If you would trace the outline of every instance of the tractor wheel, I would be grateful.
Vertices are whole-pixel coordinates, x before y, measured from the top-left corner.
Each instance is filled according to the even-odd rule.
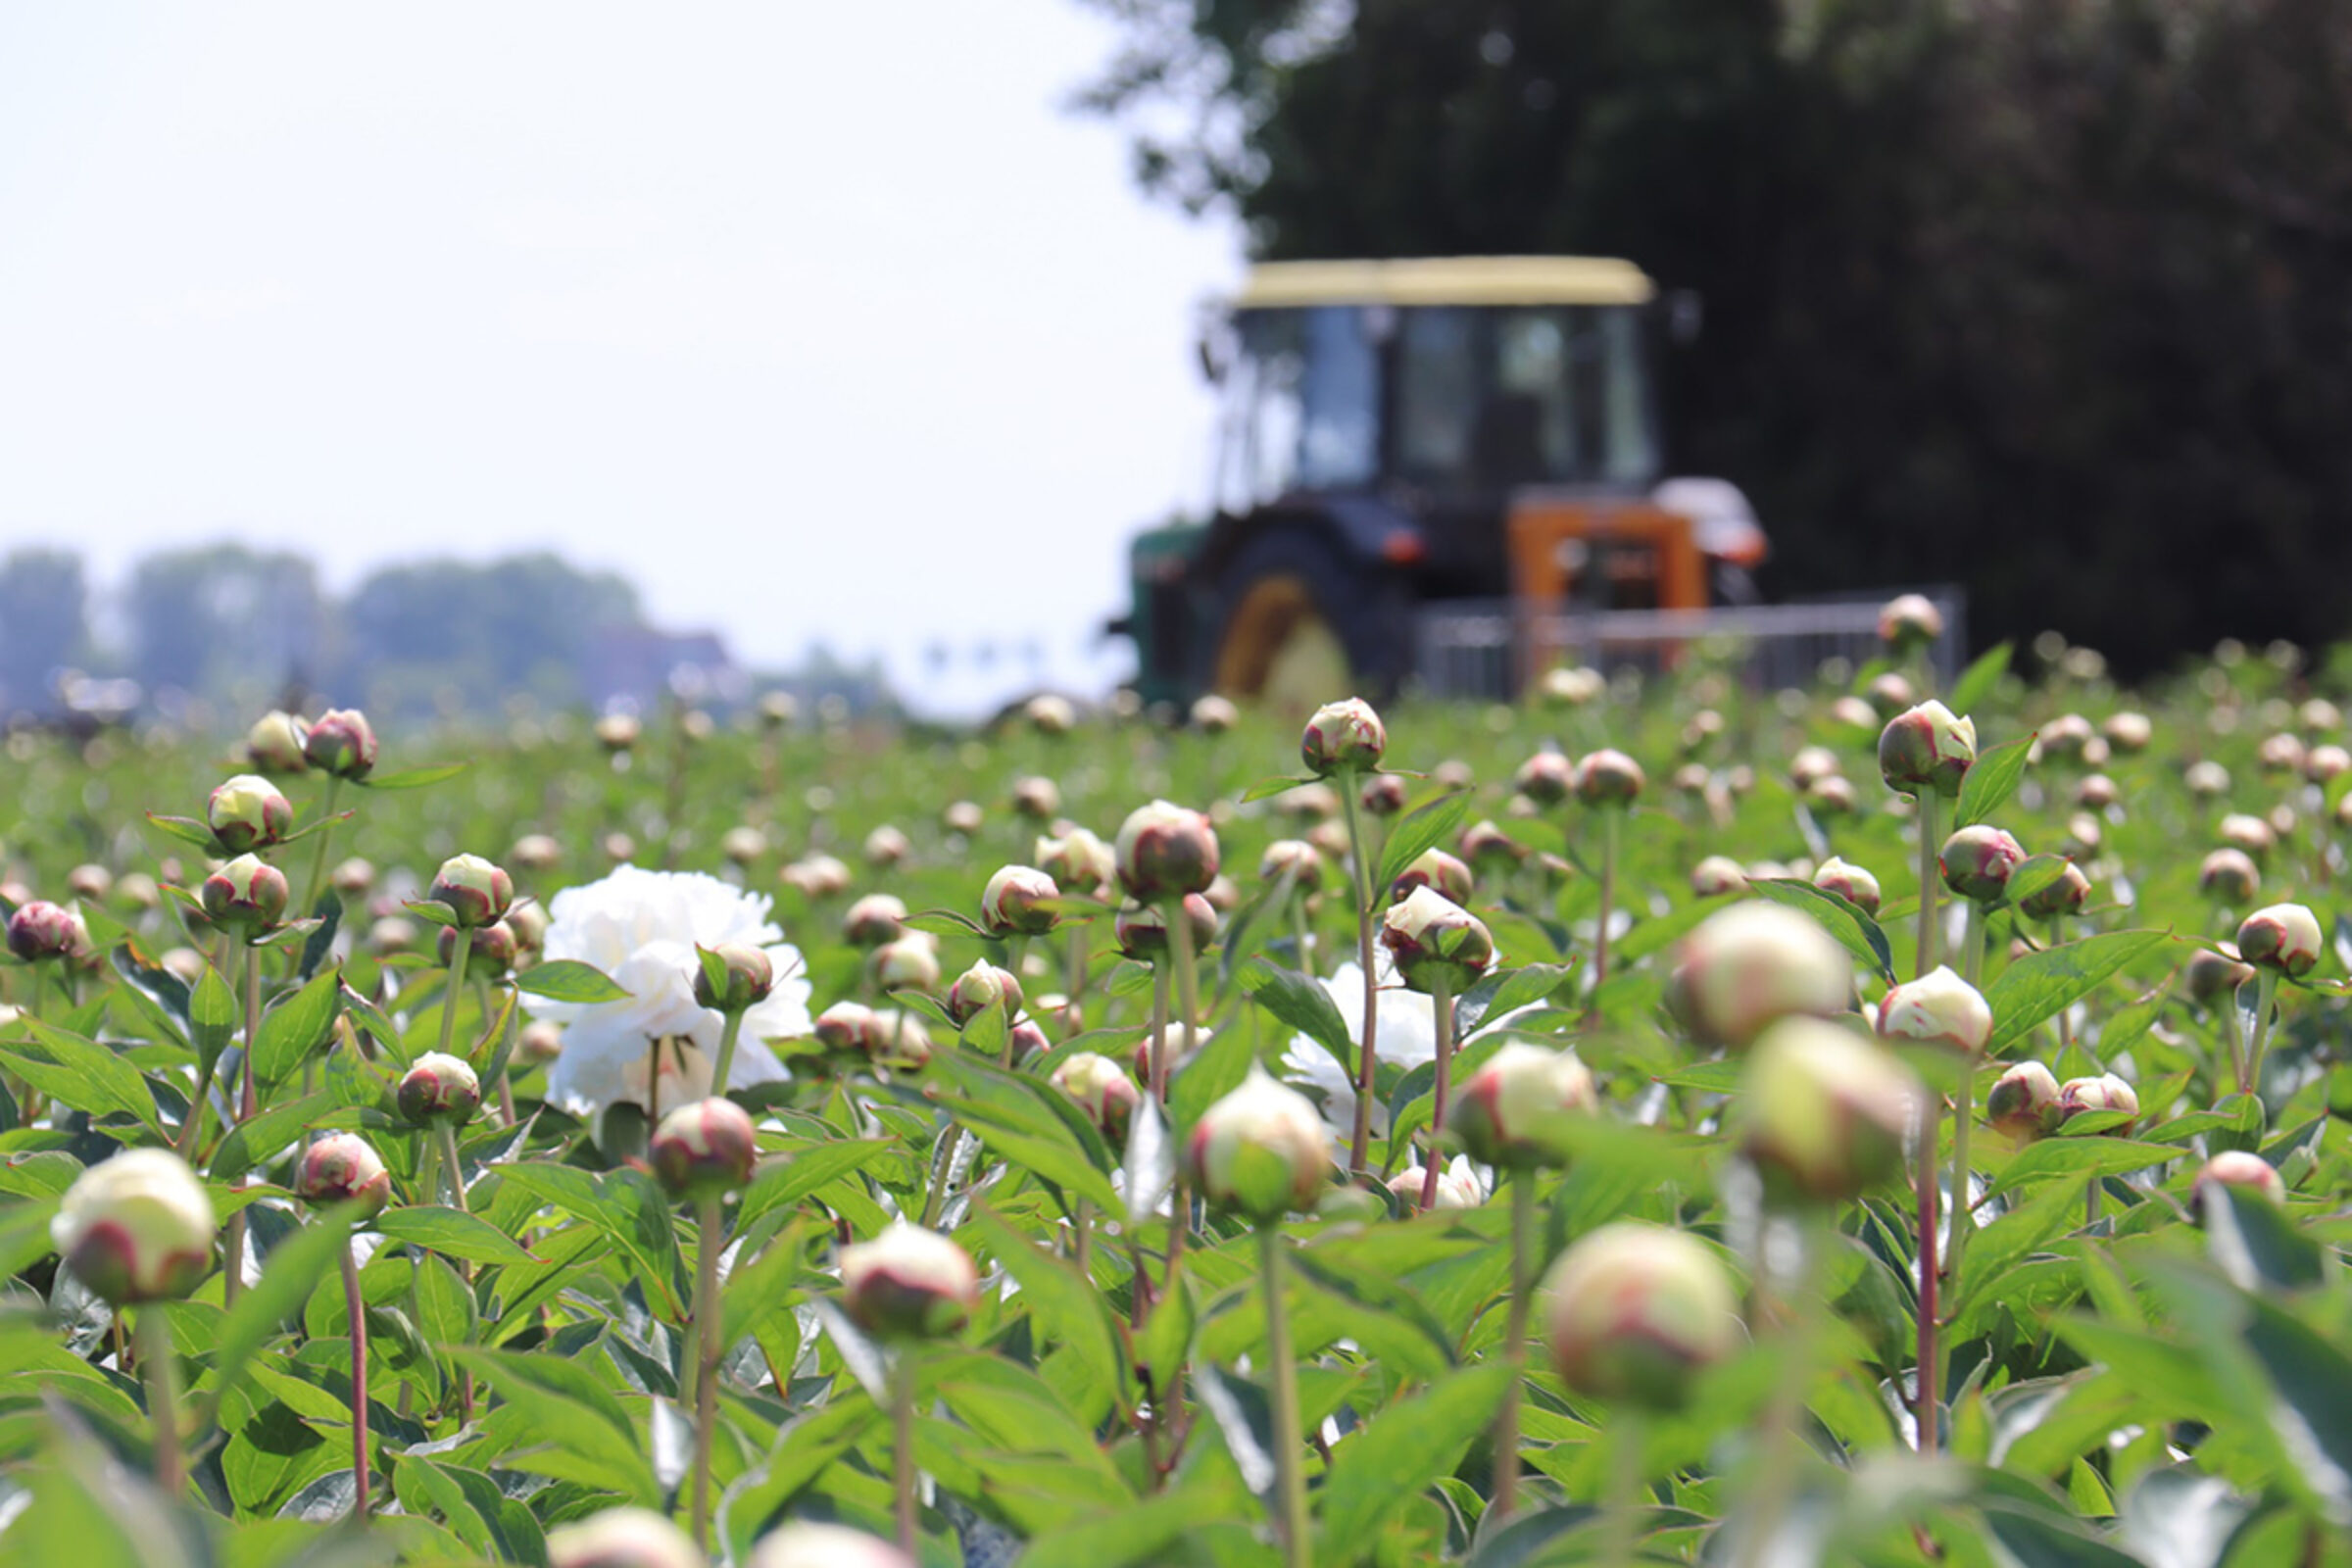
[[[1220,577],[1219,601],[1223,609],[1209,678],[1213,689],[1232,697],[1299,712],[1348,694],[1388,697],[1410,666],[1412,653],[1409,595],[1396,573],[1352,566],[1314,535],[1289,529],[1251,541]]]

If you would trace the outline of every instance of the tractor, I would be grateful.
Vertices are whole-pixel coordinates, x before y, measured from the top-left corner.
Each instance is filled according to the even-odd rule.
[[[1653,281],[1629,261],[1571,256],[1261,263],[1202,335],[1201,365],[1220,395],[1212,517],[1148,530],[1132,546],[1133,608],[1108,628],[1135,640],[1142,698],[1182,703],[1207,690],[1292,709],[1348,690],[1387,695],[1412,675],[1421,616],[1432,607],[1480,600],[1529,608],[1692,610],[1748,595],[1744,572],[1765,555],[1765,540],[1741,495],[1725,481],[1666,478],[1650,355],[1660,327],[1691,324],[1694,301],[1662,301]]]

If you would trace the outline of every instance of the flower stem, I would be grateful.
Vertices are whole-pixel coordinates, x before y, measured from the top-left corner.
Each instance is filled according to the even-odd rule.
[[[1602,808],[1602,854],[1598,887],[1598,909],[1593,951],[1593,995],[1596,1000],[1599,987],[1607,980],[1611,919],[1623,808],[1605,805]]]
[[[2242,1095],[2259,1093],[2261,1073],[2278,984],[2278,971],[2265,966],[2257,972],[2257,1001],[2244,1064],[2239,1079],[2238,1090]]]
[[[1955,1307],[1961,1297],[1962,1256],[1967,1233],[1974,1229],[1970,1160],[1970,1146],[1975,1116],[1974,1080],[1976,1063],[1973,1058],[1963,1063],[1955,1101],[1954,1151],[1950,1182],[1951,1198],[1950,1232],[1943,1265],[1950,1298]]]
[[[462,926],[457,928],[453,955],[443,998],[438,1049],[443,1054],[452,1054],[458,1004],[463,992],[473,937],[472,928]]]
[[[909,1562],[919,1561],[916,1503],[917,1475],[913,1437],[916,1392],[916,1348],[910,1344],[901,1348],[892,1374],[892,1399],[894,1426],[895,1510],[897,1544]]]
[[[1941,1094],[1931,1089],[1923,1098],[1916,1165],[1918,1219],[1918,1287],[1915,1410],[1917,1425],[1917,1451],[1924,1456],[1934,1454],[1938,1445],[1937,1422],[1939,1374],[1937,1232]]]
[[[1607,1544],[1598,1560],[1608,1568],[1627,1568],[1637,1562],[1642,1518],[1646,1425],[1640,1413],[1629,1406],[1620,1409],[1608,1437],[1611,1446],[1610,1479],[1603,1508]]]
[[[1268,1343],[1268,1376],[1272,1384],[1274,1441],[1285,1557],[1288,1568],[1306,1568],[1310,1565],[1307,1505],[1301,1465],[1304,1441],[1286,1303],[1286,1256],[1278,1224],[1262,1224],[1258,1227],[1262,1263],[1262,1287],[1265,1294]]]
[[[740,1010],[732,1010],[725,1013],[712,1081],[712,1095],[724,1099],[728,1090],[732,1066],[745,1014]]]
[[[1355,1092],[1355,1112],[1349,1148],[1349,1172],[1360,1174],[1367,1170],[1372,1102],[1376,1090],[1378,983],[1374,948],[1374,870],[1370,858],[1370,844],[1362,826],[1361,778],[1356,769],[1342,770],[1339,785],[1350,846],[1351,883],[1357,914],[1358,958],[1362,981],[1362,1013]]]
[[[260,988],[260,948],[249,943],[245,948],[244,990],[245,1024],[236,1118],[239,1125],[258,1114],[258,1090],[254,1058],[261,1016]],[[230,1218],[226,1238],[223,1286],[223,1304],[233,1305],[240,1296],[247,1236],[247,1215],[242,1208]]]
[[[1762,1568],[1771,1558],[1771,1543],[1787,1513],[1796,1478],[1793,1470],[1805,1440],[1801,1426],[1821,1329],[1828,1317],[1823,1305],[1813,1298],[1833,1232],[1817,1213],[1808,1212],[1803,1219],[1794,1270],[1780,1288],[1780,1370],[1764,1420],[1758,1429],[1760,1459],[1748,1520],[1741,1530],[1739,1568]],[[1761,1282],[1768,1293],[1773,1285],[1767,1279]]]
[[[1441,1139],[1448,1104],[1454,1027],[1453,1000],[1446,977],[1441,973],[1432,986],[1435,1040],[1433,1100],[1423,1182],[1419,1205],[1424,1212],[1434,1207],[1443,1160]]]
[[[462,1211],[467,1208],[466,1194],[454,1123],[445,1119],[437,1122],[434,1135],[437,1141],[444,1169],[449,1206]]]
[[[154,1471],[157,1487],[175,1501],[185,1488],[186,1469],[178,1414],[178,1372],[164,1305],[158,1301],[141,1304],[134,1329],[140,1366],[147,1388],[148,1412],[154,1425]]]
[[[368,1404],[368,1348],[365,1302],[357,1259],[348,1242],[341,1252],[340,1261],[346,1299],[351,1361],[351,1402],[353,1425],[353,1467],[355,1490],[352,1518],[364,1522],[368,1515],[370,1494]]]
[[[1917,793],[1919,901],[1916,975],[1923,977],[1937,965],[1938,934],[1936,918],[1936,896],[1939,885],[1937,821],[1940,798],[1933,785],[1922,786]]]
[[[1183,1044],[1179,1054],[1180,1059],[1189,1059],[1197,1049],[1198,990],[1197,964],[1190,920],[1180,897],[1167,905],[1167,937],[1173,957]]]
[[[1170,1055],[1168,1040],[1169,1011],[1168,997],[1169,981],[1165,966],[1155,961],[1152,965],[1152,1004],[1149,1069],[1151,1091],[1155,1104],[1165,1107]]]
[[[1962,954],[1962,977],[1973,987],[1979,986],[1987,932],[1984,906],[1972,899],[1965,904]]]
[[[716,1373],[719,1356],[720,1314],[717,1297],[717,1266],[721,1238],[720,1199],[713,1193],[698,1200],[697,1274],[692,1317],[698,1334],[698,1348],[692,1361],[697,1371],[695,1386],[695,1475],[693,1532],[698,1546],[708,1547],[709,1494],[715,1416]]]
[[[1512,1292],[1505,1337],[1505,1354],[1514,1371],[1495,1424],[1494,1443],[1495,1474],[1493,1507],[1498,1520],[1506,1518],[1515,1510],[1521,1464],[1519,1448],[1520,1408],[1527,1357],[1527,1328],[1531,1304],[1534,1252],[1535,1191],[1531,1172],[1519,1171],[1509,1177],[1511,1200]]]
[[[305,901],[295,911],[298,917],[308,917],[315,909],[324,886],[329,844],[333,830],[332,823],[342,777],[338,774],[330,774],[326,783],[320,810],[320,820],[307,883]],[[298,945],[292,950],[299,965],[301,949]]]

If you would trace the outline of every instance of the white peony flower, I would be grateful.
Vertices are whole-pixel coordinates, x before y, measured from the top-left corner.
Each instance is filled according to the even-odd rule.
[[[777,975],[770,997],[747,1010],[727,1088],[742,1088],[782,1079],[786,1071],[763,1041],[808,1033],[810,989],[797,949],[781,941],[781,929],[767,917],[771,901],[703,873],[650,871],[624,864],[595,883],[559,892],[550,903],[544,958],[581,960],[602,970],[632,995],[627,1001],[588,1004],[524,996],[532,1015],[564,1026],[563,1048],[549,1071],[549,1101],[570,1113],[589,1117],[623,1100],[645,1105],[652,1041],[663,1037],[682,1037],[689,1049],[682,1070],[672,1051],[663,1052],[660,1100],[663,1108],[707,1093],[722,1031],[721,1014],[696,1004],[691,979],[700,963],[695,950],[735,941],[764,949]]]

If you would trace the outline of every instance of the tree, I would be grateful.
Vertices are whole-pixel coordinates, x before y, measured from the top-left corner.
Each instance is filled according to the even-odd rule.
[[[87,593],[81,558],[70,552],[35,548],[16,551],[0,564],[0,712],[47,710],[53,703],[52,683],[58,671],[88,657]]]
[[[208,700],[248,706],[306,688],[319,673],[325,609],[312,561],[286,552],[259,552],[233,543],[150,556],[135,568],[128,592],[133,672],[152,695],[175,691]]]

